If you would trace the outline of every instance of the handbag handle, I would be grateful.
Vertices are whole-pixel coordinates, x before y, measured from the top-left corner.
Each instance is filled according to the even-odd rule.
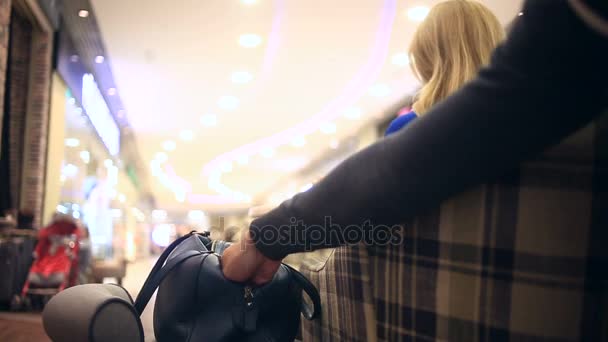
[[[310,298],[312,302],[312,306],[302,301],[301,311],[304,316],[307,320],[312,320],[318,317],[321,313],[320,309],[321,305],[320,295],[316,287],[303,275],[292,267],[284,263],[281,264],[285,266],[290,270],[293,275],[295,280],[298,284],[303,290]]]
[[[141,315],[147,304],[154,293],[162,281],[171,270],[183,262],[192,257],[203,254],[212,254],[210,252],[191,250],[186,251],[174,257],[166,265],[165,263],[172,251],[183,241],[196,233],[194,230],[184,236],[177,239],[165,249],[150,272],[135,301],[134,306],[137,313]]]

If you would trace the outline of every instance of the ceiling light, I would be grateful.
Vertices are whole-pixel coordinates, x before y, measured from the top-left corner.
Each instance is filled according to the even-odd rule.
[[[110,159],[105,159],[104,162],[104,166],[108,168],[112,167],[113,165],[113,161]]]
[[[253,34],[244,34],[239,37],[239,44],[243,47],[248,48],[252,48],[256,47],[261,44],[262,40],[262,39],[259,35]]]
[[[125,203],[126,199],[126,196],[124,194],[120,194],[118,197],[118,198],[121,203]]]
[[[171,140],[168,140],[163,142],[162,146],[165,151],[172,151],[176,149],[176,144],[175,142]]]
[[[238,71],[232,73],[231,78],[232,82],[238,84],[245,84],[251,82],[253,79],[253,75],[250,73],[246,71]]]
[[[76,176],[79,170],[78,167],[72,164],[66,164],[62,169],[62,175],[63,175],[69,178]]]
[[[65,139],[65,145],[69,147],[78,147],[80,145],[80,141],[78,139],[74,138],[67,138],[69,139]]]
[[[230,194],[230,197],[235,201],[239,202],[243,200],[244,197],[245,196],[237,192],[234,192]]]
[[[252,5],[258,2],[256,1],[258,0],[241,0],[242,3],[246,5]]]
[[[152,173],[156,176],[159,174],[160,170],[160,163],[158,160],[154,159],[155,160],[150,161],[150,167],[152,171]]]
[[[299,136],[299,137],[294,138],[291,143],[292,146],[297,147],[301,147],[305,146],[306,142],[305,138],[303,136]]]
[[[521,12],[520,12],[519,11],[518,16],[521,16],[525,13]]]
[[[122,216],[122,211],[123,210],[114,208],[112,209],[111,210],[111,214],[113,218],[121,218]]]
[[[240,100],[237,98],[233,96],[222,96],[218,101],[218,105],[220,109],[227,110],[234,110],[239,106]]]
[[[299,156],[297,157],[293,157],[275,160],[271,165],[273,169],[278,170],[284,172],[293,172],[297,170],[301,169],[311,162],[309,159],[303,156]]]
[[[247,165],[249,161],[249,157],[245,155],[244,155],[237,157],[237,163],[241,165]]]
[[[339,146],[339,141],[337,139],[333,139],[330,143],[330,145],[329,145],[331,149],[337,149]]]
[[[88,164],[90,161],[90,153],[87,151],[81,151],[79,155],[80,155],[80,157],[85,164]]]
[[[205,214],[203,211],[199,210],[192,210],[188,212],[188,218],[193,221],[200,221],[204,220],[205,216]]]
[[[98,55],[100,56],[96,56],[95,58],[95,62],[98,64],[99,64],[103,63],[105,59],[104,56]]]
[[[370,95],[374,96],[375,97],[383,97],[388,96],[391,92],[391,90],[389,86],[385,84],[377,84],[370,87],[369,91]]]
[[[237,201],[242,202],[250,202],[251,200],[251,196],[247,195],[243,193],[236,193],[236,195],[235,197]]]
[[[320,127],[320,131],[325,134],[332,134],[336,132],[337,128],[335,124],[331,122],[325,122],[327,123],[323,123]]]
[[[260,153],[262,156],[266,158],[270,158],[274,156],[275,152],[275,150],[274,149],[270,147],[265,147],[267,148],[262,149]]]
[[[159,224],[161,225],[156,225],[153,229],[151,236],[152,241],[159,247],[165,247],[169,246],[172,241],[171,237],[174,234],[175,228],[173,225],[165,224]]]
[[[391,61],[394,65],[401,67],[407,66],[410,63],[408,54],[403,52],[399,53],[397,53],[392,56]]]
[[[221,167],[221,171],[225,173],[230,173],[232,170],[232,163],[230,162],[224,162]]]
[[[109,88],[107,92],[109,96],[113,96],[116,95],[116,88],[112,88],[114,87],[110,88]]]
[[[359,108],[355,107],[351,107],[346,110],[345,110],[343,114],[345,118],[349,119],[354,120],[361,118],[362,114],[362,110]]]
[[[179,134],[180,139],[184,141],[192,141],[194,137],[194,134],[192,130],[182,130]]]
[[[78,12],[78,16],[82,18],[87,18],[89,15],[89,11],[83,9]]]
[[[209,127],[216,126],[217,124],[217,116],[214,114],[205,114],[207,115],[203,115],[200,119],[200,123],[204,126]]]
[[[411,8],[407,11],[407,15],[410,20],[417,22],[421,22],[425,19],[428,14],[430,10],[428,7],[424,6],[417,6]]]
[[[162,152],[157,152],[155,156],[155,160],[161,163],[167,162],[168,158],[168,155],[166,153]]]
[[[163,210],[153,210],[152,213],[152,217],[156,220],[163,220],[167,218],[167,212]]]
[[[218,186],[218,180],[214,178],[210,178],[208,181],[208,187],[214,190],[217,190]]]

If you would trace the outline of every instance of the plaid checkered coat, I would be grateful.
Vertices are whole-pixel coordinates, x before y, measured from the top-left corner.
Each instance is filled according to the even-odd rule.
[[[313,322],[303,321],[302,335],[306,341],[607,341],[608,335],[608,112],[593,123],[534,160],[524,164],[495,183],[482,185],[456,196],[430,211],[403,225],[404,244],[390,247],[356,246],[339,248],[301,266],[302,270],[321,290],[323,309],[321,319]]]

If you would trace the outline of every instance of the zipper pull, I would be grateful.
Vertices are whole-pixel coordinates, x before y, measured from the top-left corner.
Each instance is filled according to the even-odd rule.
[[[244,299],[245,307],[240,307],[236,309],[238,326],[246,333],[252,333],[256,331],[259,310],[255,304],[254,299],[254,295],[252,287],[248,286],[244,286]]]
[[[253,306],[253,302],[254,296],[252,290],[253,289],[249,286],[246,286],[244,289],[244,297],[246,305],[249,308]]]

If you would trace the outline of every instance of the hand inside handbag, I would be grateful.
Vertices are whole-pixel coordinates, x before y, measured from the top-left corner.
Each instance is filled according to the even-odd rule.
[[[231,244],[221,241],[213,241],[203,234],[192,232],[171,244],[163,253],[150,273],[134,303],[125,294],[117,295],[115,287],[99,295],[99,284],[82,285],[62,291],[48,303],[43,314],[43,322],[48,335],[56,342],[77,341],[115,342],[144,340],[139,316],[158,287],[154,311],[154,331],[157,341],[293,341],[298,331],[301,313],[310,321],[320,314],[320,299],[317,289],[299,272],[283,263],[271,282],[258,287],[245,283],[238,283],[225,279],[220,266],[221,254]],[[113,323],[111,317],[135,316],[136,323],[132,323],[132,329],[125,329],[126,319]],[[64,333],[73,322],[81,322],[76,335]],[[302,297],[302,290],[310,297],[312,305],[306,304]],[[98,295],[92,301],[87,293],[87,287]],[[80,307],[79,310],[65,310],[69,307]],[[141,335],[134,338],[139,329]],[[123,336],[127,330],[130,336]],[[79,312],[78,317],[74,317],[75,312]],[[86,295],[90,300],[83,300]]]

